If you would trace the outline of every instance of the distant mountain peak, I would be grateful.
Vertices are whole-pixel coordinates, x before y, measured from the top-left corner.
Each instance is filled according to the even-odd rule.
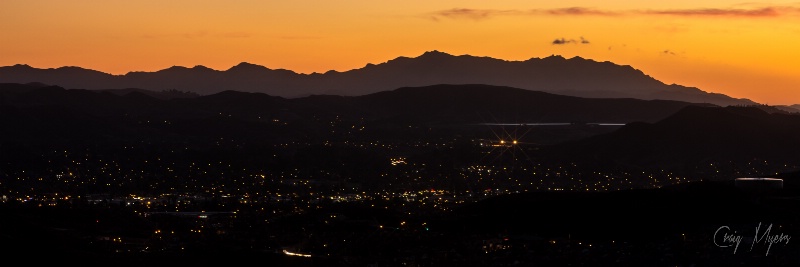
[[[556,55],[555,54],[542,58],[532,58],[526,61],[527,62],[567,62],[568,59],[560,55]]]
[[[233,72],[240,71],[258,71],[269,70],[267,67],[247,62],[240,62],[240,63],[228,69],[227,71],[235,71]]]
[[[55,68],[60,70],[62,69],[67,70],[88,70],[81,67],[75,66],[63,66],[61,67]]]
[[[212,70],[213,72],[213,69],[207,67],[202,65],[197,65],[192,68],[192,69],[197,70]]]
[[[453,55],[443,52],[436,50],[430,50],[432,51],[427,51],[420,56],[420,58],[423,57],[452,57]]]
[[[205,72],[212,71],[217,71],[202,65],[196,65],[190,68],[185,66],[179,66],[175,65],[168,68],[157,71],[155,72],[178,72],[197,71],[201,71]]]
[[[437,54],[444,55],[450,55],[450,54],[437,50],[429,50],[431,51],[427,51],[423,53],[423,55],[428,54],[433,55]]]
[[[162,70],[162,71],[175,70],[183,70],[188,69],[188,68],[184,66],[180,66],[174,65],[170,67]]]
[[[235,66],[233,67],[263,67],[263,66],[255,64],[254,64],[247,62],[241,62]]]

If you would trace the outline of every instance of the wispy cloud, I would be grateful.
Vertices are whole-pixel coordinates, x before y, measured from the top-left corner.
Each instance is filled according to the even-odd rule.
[[[617,16],[623,14],[615,11],[598,10],[598,9],[582,7],[570,7],[568,8],[546,9],[537,9],[529,10],[526,14],[533,15],[541,15],[546,14],[546,15],[569,16]]]
[[[661,54],[660,55],[668,57],[681,58],[687,58],[686,56],[686,52],[684,51],[677,51],[669,49],[666,49],[657,53]]]
[[[777,17],[788,13],[797,12],[797,8],[777,7],[764,7],[766,8],[750,9],[717,9],[713,8],[703,9],[687,9],[665,10],[654,10],[638,11],[642,14],[661,15],[684,16],[688,16],[692,17],[696,16],[701,17]]]
[[[439,18],[462,19],[477,20],[483,20],[498,16],[517,15],[522,15],[524,12],[517,10],[502,10],[480,9],[458,8],[452,8],[454,9],[443,10],[434,12],[429,15],[431,19],[438,21]]]
[[[557,38],[550,43],[554,45],[574,44],[590,44],[590,42],[586,39],[584,37],[580,37],[580,39],[579,40],[573,39],[568,39],[561,37],[563,38]]]
[[[741,8],[709,8],[687,9],[665,9],[643,10],[624,10],[620,11],[599,9],[587,7],[575,7],[548,9],[510,10],[477,9],[463,8],[456,8],[428,13],[423,16],[436,21],[443,19],[462,19],[480,21],[503,16],[606,16],[610,17],[619,16],[670,16],[695,17],[763,18],[778,17],[800,15],[800,5],[796,6],[768,6]]]
[[[562,37],[563,38],[558,39],[558,38],[553,41],[552,42],[553,45],[561,45],[570,43],[574,43],[576,41],[571,39],[570,40],[566,40],[566,39]]]
[[[482,9],[456,8],[438,11],[427,14],[426,17],[436,21],[442,18],[455,19],[466,19],[478,21],[492,18],[500,16],[532,16],[536,15],[563,16],[578,16],[585,15],[608,16],[615,16],[620,14],[616,12],[600,10],[591,8],[581,7],[567,7],[569,8],[546,9],[516,10],[504,10]]]

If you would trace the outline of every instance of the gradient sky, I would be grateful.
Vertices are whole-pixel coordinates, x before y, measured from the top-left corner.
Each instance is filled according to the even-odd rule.
[[[759,2],[675,0],[658,3],[636,0],[614,1],[562,0],[557,1],[399,0],[276,1],[244,0],[215,1],[207,0],[102,0],[1,0],[0,10],[0,66],[26,64],[39,68],[78,66],[115,74],[123,74],[129,71],[154,71],[173,66],[202,65],[223,71],[243,61],[303,73],[360,68],[369,63],[378,64],[399,56],[415,57],[431,49],[458,55],[488,56],[508,60],[523,60],[555,54],[570,57],[574,56],[632,66],[663,82],[680,84],[772,105],[800,103],[800,2],[784,1]]]

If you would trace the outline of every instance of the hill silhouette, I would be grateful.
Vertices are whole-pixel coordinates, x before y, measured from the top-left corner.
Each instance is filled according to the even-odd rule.
[[[157,140],[161,142],[225,139],[231,138],[264,144],[290,140],[312,142],[326,140],[389,139],[430,138],[487,135],[488,127],[480,124],[491,123],[611,122],[622,124],[639,121],[655,122],[689,105],[701,105],[676,101],[624,99],[594,99],[563,96],[508,87],[477,85],[439,85],[413,88],[409,87],[362,96],[342,96],[318,95],[290,99],[258,93],[226,91],[206,96],[166,98],[161,93],[144,90],[100,90],[66,89],[62,87],[18,84],[0,84],[0,122],[6,127],[0,133],[7,144],[24,141],[43,145],[78,142],[103,142],[109,140]],[[551,133],[544,128],[531,135],[533,143],[554,143],[610,131],[615,128],[580,126]]]
[[[549,123],[554,122],[619,122],[650,121],[667,116],[690,103],[676,101],[656,100],[644,101],[635,99],[581,98],[500,86],[489,86],[477,85],[439,85],[419,87],[408,87],[352,98],[355,105],[374,111],[385,116],[410,116],[423,121],[435,119],[448,123],[465,122],[510,122],[514,123],[535,122]]]
[[[695,103],[710,103],[721,106],[755,104],[750,100],[733,98],[720,94],[705,92],[697,88],[665,84],[631,67],[576,57],[568,59],[555,55],[543,58],[533,58],[523,61],[511,61],[466,55],[457,56],[437,51],[429,51],[415,58],[400,57],[378,64],[368,64],[362,68],[342,72],[330,71],[324,73],[302,74],[283,69],[273,69],[244,62],[225,70],[214,70],[200,65],[191,68],[176,66],[153,72],[132,72],[122,75],[114,75],[76,67],[65,67],[53,69],[39,69],[26,65],[0,67],[0,82],[11,83],[22,83],[37,82],[77,89],[115,89],[138,88],[157,91],[166,90],[188,91],[206,95],[229,90],[264,93],[271,95],[291,98],[312,95],[332,95],[355,96],[396,89],[402,87],[416,87],[440,84],[481,84],[505,86],[564,95],[593,98],[625,98],[674,100]]]
[[[800,113],[800,104],[797,104],[793,105],[780,105],[775,107],[778,108],[784,111],[791,113]]]
[[[572,155],[579,155],[586,159],[621,162],[628,164],[645,165],[678,166],[682,164],[731,160],[737,162],[756,159],[789,161],[800,158],[796,151],[800,144],[800,115],[787,113],[777,110],[771,113],[762,108],[754,106],[742,107],[710,107],[688,106],[678,112],[656,123],[631,123],[614,132],[560,145],[556,150]]]
[[[326,116],[336,115],[351,118],[374,120],[393,118],[408,119],[415,123],[441,123],[445,124],[506,122],[510,123],[539,122],[604,122],[627,123],[636,121],[653,122],[664,118],[688,105],[710,106],[706,104],[695,104],[677,101],[625,99],[596,99],[565,96],[508,87],[480,85],[437,85],[421,87],[407,87],[361,96],[315,95],[291,99],[259,93],[252,93],[228,90],[210,95],[199,96],[177,91],[167,91],[157,92],[139,89],[101,90],[67,89],[56,86],[38,86],[19,84],[0,84],[0,101],[3,105],[19,107],[60,106],[95,114],[161,114],[165,116],[177,116],[188,113],[205,114],[228,114],[251,119],[260,116],[290,115],[295,117]],[[171,93],[178,96],[170,98]]]

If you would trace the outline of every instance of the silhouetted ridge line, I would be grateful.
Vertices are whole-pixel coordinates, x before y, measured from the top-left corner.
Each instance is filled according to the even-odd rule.
[[[694,88],[677,85],[667,85],[630,66],[624,66],[577,57],[568,59],[557,55],[541,58],[533,58],[523,61],[511,61],[467,55],[453,55],[435,50],[426,52],[416,58],[398,57],[379,64],[367,64],[362,68],[345,71],[328,71],[324,73],[302,74],[283,69],[273,69],[249,63],[243,62],[226,70],[213,70],[203,66],[187,67],[176,66],[153,72],[131,72],[124,75],[113,75],[75,67],[52,69],[38,69],[25,65],[0,67],[0,82],[26,83],[31,82],[60,85],[66,88],[105,89],[139,88],[156,91],[173,89],[206,95],[228,90],[265,93],[271,95],[292,98],[311,95],[332,95],[357,96],[404,87],[415,87],[442,84],[480,84],[505,86],[564,95],[595,98],[623,98],[675,100],[694,103],[710,103],[722,106],[755,103],[746,99],[736,99],[720,94],[710,93]]]

